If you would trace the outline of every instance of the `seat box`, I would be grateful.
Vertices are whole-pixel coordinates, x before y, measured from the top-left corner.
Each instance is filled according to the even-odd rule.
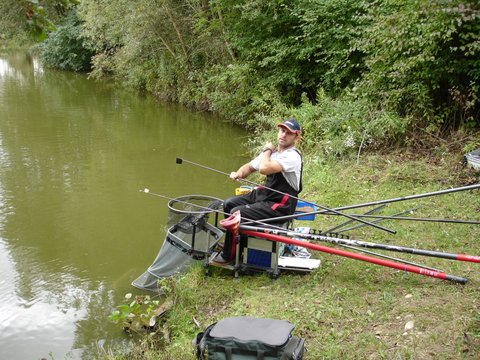
[[[276,242],[266,240],[252,237],[247,237],[249,238],[245,239],[243,253],[243,263],[250,265],[262,267],[267,268],[276,268],[278,264],[278,243]]]

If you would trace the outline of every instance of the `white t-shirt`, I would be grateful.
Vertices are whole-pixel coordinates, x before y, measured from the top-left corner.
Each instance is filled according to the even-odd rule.
[[[300,186],[301,166],[302,162],[301,157],[295,147],[292,147],[280,153],[276,151],[272,153],[271,157],[270,159],[278,162],[281,166],[283,170],[282,174],[285,178],[290,186],[291,186],[298,191]],[[259,170],[261,158],[263,154],[262,153],[259,155],[250,162],[250,164],[255,170]]]

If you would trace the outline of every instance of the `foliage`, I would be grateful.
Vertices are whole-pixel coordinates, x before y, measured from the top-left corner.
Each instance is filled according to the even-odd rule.
[[[132,293],[125,294],[126,303],[118,306],[116,310],[113,310],[110,316],[110,320],[119,325],[126,331],[135,333],[148,331],[146,330],[154,331],[157,324],[155,314],[160,304],[160,300],[153,300],[147,295],[137,295],[132,299]]]
[[[423,136],[437,138],[457,129],[468,132],[480,128],[480,61],[478,41],[480,34],[480,12],[478,3],[472,0],[446,0],[430,2],[419,0],[385,0],[367,1],[339,0],[317,1],[217,0],[213,1],[141,0],[134,2],[123,0],[83,0],[78,5],[78,15],[81,20],[81,38],[86,47],[94,50],[91,77],[114,76],[128,86],[149,92],[162,99],[217,113],[223,117],[261,133],[272,128],[282,117],[295,116],[305,125],[304,146],[326,154],[340,155],[393,144],[407,144],[420,131]],[[74,35],[79,29],[69,28]]]
[[[219,65],[210,69],[202,83],[202,87],[201,92],[208,102],[210,111],[222,114],[226,118],[232,121],[247,127],[255,128],[259,131],[270,130],[272,123],[267,118],[272,117],[278,107],[282,107],[281,97],[274,87],[259,83],[254,81],[254,77],[255,70],[251,68],[248,64],[234,63],[227,66]]]
[[[247,1],[220,0],[216,2],[224,9],[230,9],[225,16],[229,37],[240,59],[248,63],[259,74],[259,80],[273,85],[282,92],[285,100],[292,104],[299,104],[301,93],[306,93],[314,101],[316,90],[321,87],[331,94],[341,93],[346,86],[357,78],[362,62],[362,55],[351,44],[361,24],[356,14],[364,12],[364,2],[348,0],[332,0],[324,2],[303,1],[284,1],[274,2],[265,0]]]
[[[211,65],[230,57],[220,32],[217,17],[205,3],[196,1],[159,0],[152,1],[146,0],[131,2],[122,0],[114,1],[102,1],[84,0],[79,7],[79,14],[85,21],[84,34],[98,51],[94,61],[95,66],[94,75],[100,75],[104,72],[110,72],[123,79],[126,83],[151,92],[163,98],[184,103],[192,102],[191,95],[200,80],[198,69],[208,69]],[[197,97],[199,104],[203,101],[201,97]],[[211,22],[205,19],[212,18]]]
[[[366,69],[356,91],[403,115],[413,115],[434,130],[438,125],[447,128],[456,128],[462,125],[479,126],[480,94],[480,47],[478,41],[480,30],[480,8],[478,2],[453,0],[426,2],[419,0],[387,0],[370,6],[367,14],[363,16],[369,24],[359,37],[356,46],[365,56]]]
[[[82,26],[74,11],[72,11],[65,19],[65,23],[57,28],[54,32],[50,33],[48,39],[44,42],[42,52],[42,60],[46,65],[64,70],[79,71],[88,71],[90,68],[90,61],[92,54],[91,50],[85,47],[83,38],[81,34]]]
[[[472,1],[452,0],[426,3],[420,0],[394,0],[362,1],[343,0],[315,1],[218,0],[206,2],[170,0],[112,1],[84,0],[79,5],[79,16],[85,21],[83,33],[96,51],[93,61],[93,76],[113,74],[130,86],[146,90],[161,98],[201,109],[213,111],[230,120],[257,130],[271,129],[280,118],[294,114],[306,125],[305,145],[333,154],[356,152],[364,148],[401,143],[407,132],[419,128],[438,136],[443,130],[463,127],[468,130],[479,126],[479,58],[478,37],[480,33],[478,5]]]
[[[55,30],[55,25],[79,0],[3,0],[0,3],[0,12],[2,16],[0,19],[0,38],[10,39],[25,36],[29,37],[36,41],[43,41],[49,32]]]
[[[19,1],[13,0],[5,0],[0,3],[0,12],[2,15],[0,19],[0,39],[7,39],[11,38],[17,33],[21,30],[26,31],[26,24],[24,15],[22,5]]]

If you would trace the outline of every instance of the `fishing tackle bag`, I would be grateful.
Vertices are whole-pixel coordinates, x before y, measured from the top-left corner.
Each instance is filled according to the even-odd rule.
[[[198,334],[194,342],[197,359],[222,360],[302,360],[304,351],[304,340],[292,335],[292,331],[294,327],[291,323],[285,320],[279,320],[264,318],[240,317],[233,317],[223,319],[207,327],[205,331]]]

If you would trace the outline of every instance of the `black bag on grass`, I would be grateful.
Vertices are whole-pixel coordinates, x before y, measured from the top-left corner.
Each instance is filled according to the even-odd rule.
[[[293,326],[289,321],[262,318],[242,317],[232,317],[223,319],[211,325],[203,332],[198,334],[195,341],[197,359],[220,360],[302,360],[304,351],[304,340],[292,335]]]

